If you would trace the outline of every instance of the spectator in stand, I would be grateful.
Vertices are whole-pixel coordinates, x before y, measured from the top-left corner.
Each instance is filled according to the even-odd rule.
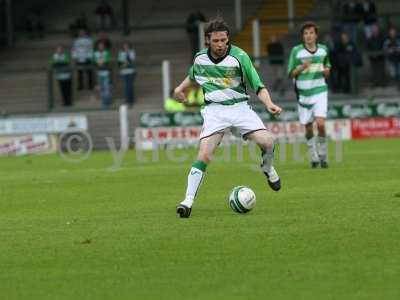
[[[71,81],[72,76],[70,66],[70,62],[71,62],[69,54],[65,52],[64,47],[60,45],[57,46],[55,51],[52,55],[50,61],[51,66],[54,72],[56,80],[58,81],[61,93],[63,104],[65,106],[72,106],[72,90],[71,86],[72,80]]]
[[[372,82],[374,86],[384,86],[386,82],[385,81],[385,57],[383,49],[384,38],[381,34],[379,26],[375,23],[372,27],[372,33],[371,38],[367,40],[367,45],[368,55],[370,63],[372,76]]]
[[[347,32],[353,42],[357,43],[359,40],[359,26],[363,20],[364,15],[364,11],[363,6],[360,0],[351,0],[344,3],[342,10],[342,19],[344,26],[344,31]]]
[[[336,71],[336,75],[334,87],[338,92],[349,93],[351,92],[351,88],[352,76],[351,77],[352,68],[361,66],[362,62],[361,60],[361,56],[358,51],[355,44],[350,39],[347,33],[343,32],[341,35],[340,42],[335,45],[332,52],[334,52],[335,64],[333,67]]]
[[[95,65],[97,68],[97,78],[99,86],[100,97],[102,102],[103,107],[108,107],[111,103],[112,99],[111,72],[110,68],[111,56],[110,52],[106,49],[104,44],[101,41],[98,45],[98,47],[94,53],[93,57]]]
[[[112,50],[112,43],[110,39],[108,37],[106,32],[104,31],[99,31],[97,35],[97,38],[94,45],[94,49],[98,49],[98,47],[99,43],[103,43],[105,47],[105,49],[111,52]]]
[[[78,38],[74,40],[72,48],[72,57],[77,67],[78,71],[78,90],[82,90],[84,87],[84,74],[86,73],[88,80],[89,89],[92,90],[94,86],[93,81],[92,61],[93,51],[93,42],[91,38],[87,34],[85,30],[81,29],[78,34]]]
[[[400,39],[397,34],[397,30],[393,27],[391,28],[390,28],[388,33],[388,37],[385,39],[383,48],[386,55],[388,68],[389,69],[389,73],[392,79],[399,80],[400,80]]]
[[[113,9],[109,3],[105,0],[101,0],[97,7],[96,8],[95,13],[97,17],[97,29],[101,30],[110,29],[113,27],[114,20],[114,16]]]
[[[186,21],[186,30],[188,34],[192,50],[192,57],[194,57],[196,53],[200,50],[199,47],[199,32],[198,27],[200,22],[206,22],[206,19],[204,15],[199,11],[195,12],[194,12],[189,15]]]
[[[377,14],[376,7],[374,2],[370,0],[364,0],[362,4],[363,6],[363,13],[364,27],[364,31],[365,37],[367,40],[371,38],[373,25],[377,23]]]
[[[134,82],[136,75],[136,70],[135,66],[136,54],[134,50],[128,42],[124,42],[122,45],[122,49],[119,52],[118,57],[118,61],[120,69],[120,74],[124,82],[125,100],[128,105],[133,105],[135,100],[134,86]]]
[[[267,46],[267,53],[268,53],[270,73],[274,80],[272,87],[273,91],[279,91],[282,96],[285,90],[284,83],[284,48],[282,44],[276,37],[277,36],[272,36]]]

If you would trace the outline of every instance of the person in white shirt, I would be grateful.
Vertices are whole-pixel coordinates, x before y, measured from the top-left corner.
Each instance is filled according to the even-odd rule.
[[[84,73],[86,73],[88,80],[89,89],[92,90],[94,86],[93,77],[92,65],[93,49],[93,41],[88,35],[86,31],[82,29],[79,31],[78,38],[74,40],[72,48],[72,57],[74,62],[77,66],[78,72],[78,90],[82,90],[84,87]]]

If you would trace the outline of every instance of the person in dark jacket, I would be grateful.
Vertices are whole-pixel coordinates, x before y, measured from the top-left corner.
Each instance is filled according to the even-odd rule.
[[[384,86],[386,82],[385,81],[385,56],[383,50],[384,37],[381,34],[379,26],[375,23],[372,28],[372,34],[371,38],[367,41],[367,45],[368,55],[370,63],[372,78],[372,82],[374,86]]]
[[[351,84],[352,80],[351,73],[353,68],[361,65],[361,57],[353,41],[351,41],[349,36],[347,33],[343,32],[340,37],[340,41],[336,44],[333,50],[335,58],[335,63],[334,67],[337,73],[336,84],[337,91],[345,93],[351,93]]]
[[[400,39],[397,34],[397,30],[393,27],[389,29],[388,36],[385,40],[383,46],[385,54],[387,59],[387,63],[389,71],[390,76],[394,79],[399,80],[400,78]]]

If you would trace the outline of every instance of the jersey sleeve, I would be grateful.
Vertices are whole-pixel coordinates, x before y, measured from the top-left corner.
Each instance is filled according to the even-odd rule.
[[[290,76],[293,71],[297,66],[301,64],[301,62],[296,56],[296,52],[294,47],[291,51],[289,58],[287,70],[287,74]]]
[[[194,63],[190,68],[188,72],[188,77],[193,81],[195,81],[194,70]]]
[[[265,86],[262,82],[256,70],[253,65],[249,56],[245,53],[243,53],[241,61],[244,78],[244,79],[248,85],[249,84],[252,89],[257,92],[261,89],[265,87]]]
[[[324,59],[324,63],[323,61],[324,67],[331,68],[331,65],[329,57],[329,52],[328,48],[325,48],[326,50],[327,55],[326,56]]]

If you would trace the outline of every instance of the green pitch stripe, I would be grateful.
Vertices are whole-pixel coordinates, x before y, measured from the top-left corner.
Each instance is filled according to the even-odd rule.
[[[305,90],[298,89],[299,94],[302,96],[306,97],[314,95],[328,91],[327,90],[327,86],[325,85],[323,86],[317,87]]]
[[[241,73],[239,68],[237,67],[223,67],[219,66],[207,65],[195,64],[193,69],[195,75],[211,77],[222,78],[230,78],[241,77]]]

